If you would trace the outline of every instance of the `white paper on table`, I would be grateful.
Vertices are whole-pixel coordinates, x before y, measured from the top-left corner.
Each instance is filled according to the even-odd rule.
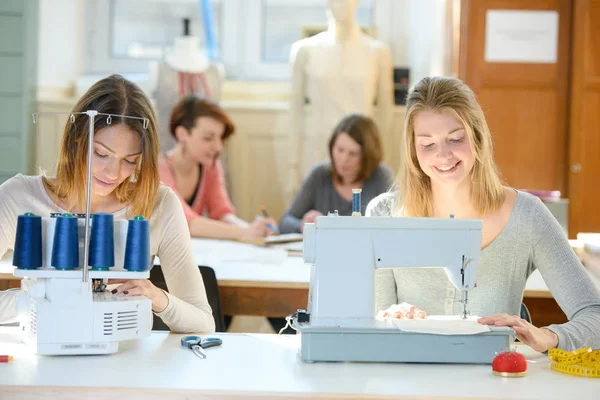
[[[432,334],[445,335],[453,335],[478,334],[491,331],[489,326],[480,324],[476,321],[479,317],[475,316],[471,316],[464,320],[459,316],[428,316],[424,319],[400,319],[390,318],[397,328],[405,332],[411,332]]]
[[[303,251],[303,242],[291,242],[289,243],[284,243],[271,245],[269,248],[284,249],[282,250],[301,252]]]
[[[297,242],[302,243],[303,239],[303,233],[285,233],[287,234],[282,234],[271,236],[267,236],[265,239],[265,244],[267,245],[276,244]]]
[[[275,265],[279,265],[283,263],[287,257],[287,253],[284,249],[266,248],[257,246],[250,244],[223,240],[207,239],[199,239],[201,240],[192,239],[192,249],[195,255],[200,255],[201,260],[198,260],[198,256],[196,262],[205,265],[212,265],[224,263],[238,262]]]

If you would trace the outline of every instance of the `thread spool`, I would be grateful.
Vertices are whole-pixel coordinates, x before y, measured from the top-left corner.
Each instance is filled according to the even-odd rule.
[[[17,226],[13,258],[13,265],[21,269],[36,269],[42,266],[42,218],[32,213],[26,213],[18,216]]]
[[[352,205],[352,216],[362,216],[361,211],[361,195],[362,189],[352,189],[353,196]]]
[[[89,252],[89,265],[93,270],[102,271],[106,271],[115,265],[114,246],[114,219],[113,214],[105,213],[97,213],[92,215],[92,222]]]
[[[145,220],[143,216],[135,216],[133,220],[129,220],[128,226],[124,262],[124,269],[131,271],[145,271],[150,269],[150,231],[149,220]]]
[[[57,269],[62,270],[68,270],[77,268],[79,263],[79,248],[78,231],[77,218],[70,213],[66,213],[56,217],[56,222],[52,252],[51,265]]]

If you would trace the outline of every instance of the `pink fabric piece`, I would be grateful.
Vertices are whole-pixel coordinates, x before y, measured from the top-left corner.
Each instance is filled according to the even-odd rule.
[[[202,176],[194,202],[191,206],[182,198],[177,188],[176,179],[172,164],[169,158],[162,153],[159,158],[159,169],[160,179],[162,183],[170,187],[175,193],[181,202],[188,225],[194,219],[201,216],[207,216],[212,219],[220,220],[225,216],[229,214],[235,214],[235,210],[228,195],[225,187],[223,170],[219,159],[212,166],[202,165]]]

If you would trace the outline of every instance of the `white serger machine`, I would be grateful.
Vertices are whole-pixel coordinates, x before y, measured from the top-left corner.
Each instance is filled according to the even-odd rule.
[[[86,204],[84,218],[77,218],[79,255],[78,269],[58,270],[51,266],[56,224],[56,218],[41,218],[41,264],[29,269],[15,268],[13,275],[22,277],[20,293],[17,300],[24,343],[32,348],[36,354],[43,355],[107,354],[117,352],[119,341],[134,339],[150,335],[152,327],[151,300],[144,296],[127,296],[115,295],[105,290],[104,279],[148,279],[149,267],[145,270],[130,271],[124,268],[129,221],[114,221],[114,266],[101,270],[89,270],[88,265],[92,222],[90,210],[92,176],[91,172],[95,118],[103,117],[110,126],[113,115],[100,113],[96,110],[70,113],[71,124],[78,118],[89,118],[88,130]],[[144,130],[148,127],[149,121],[143,117],[119,115],[114,117],[143,120]],[[38,114],[34,114],[33,119],[34,124]],[[141,254],[149,253],[148,247]]]
[[[413,362],[446,363],[491,363],[496,354],[509,348],[515,331],[506,327],[491,327],[491,331],[478,334],[448,335],[400,331],[390,320],[377,319],[375,307],[375,270],[382,268],[444,268],[450,281],[462,294],[463,311],[461,319],[468,316],[468,293],[475,285],[476,268],[478,263],[482,236],[482,222],[478,220],[422,218],[360,217],[331,215],[317,218],[315,222],[304,226],[304,262],[312,263],[307,313],[299,311],[292,322],[301,335],[301,358],[306,361]]]
[[[115,266],[107,271],[87,271],[87,278],[83,278],[85,273],[82,268],[84,257],[85,218],[78,218],[79,236],[79,268],[72,270],[57,270],[49,265],[53,243],[56,218],[42,218],[42,267],[38,269],[15,269],[13,275],[23,278],[21,284],[22,291],[18,299],[19,316],[23,342],[32,348],[36,354],[45,355],[105,354],[117,352],[119,341],[134,339],[150,335],[152,327],[151,300],[144,296],[130,296],[114,295],[104,289],[102,279],[148,279],[149,271],[129,271],[124,269],[123,264],[127,234],[127,220],[118,220],[114,221]]]

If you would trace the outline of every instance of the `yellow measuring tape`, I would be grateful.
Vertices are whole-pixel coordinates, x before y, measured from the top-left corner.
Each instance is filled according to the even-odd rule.
[[[567,374],[578,376],[597,378],[600,378],[600,350],[595,350],[593,351],[589,348],[585,348],[570,352],[554,348],[548,351],[548,357],[551,362],[551,368],[556,371]]]

